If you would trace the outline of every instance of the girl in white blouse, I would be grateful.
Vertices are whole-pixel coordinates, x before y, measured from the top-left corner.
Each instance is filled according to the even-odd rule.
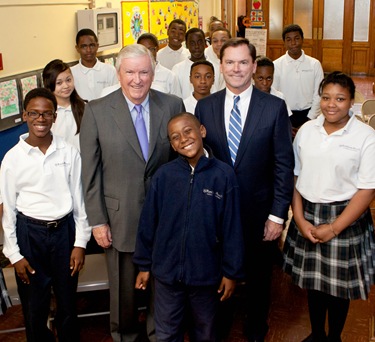
[[[61,136],[67,141],[75,146],[79,151],[79,135],[81,122],[84,111],[85,103],[79,96],[74,86],[74,79],[70,69],[69,65],[58,59],[55,59],[47,64],[44,69],[42,74],[43,78],[44,87],[50,90],[56,97],[58,105],[56,120],[51,130],[53,134]]]

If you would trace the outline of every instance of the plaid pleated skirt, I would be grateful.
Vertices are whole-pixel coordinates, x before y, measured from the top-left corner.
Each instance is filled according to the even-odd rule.
[[[8,308],[12,305],[11,302],[10,298],[8,294],[4,278],[3,272],[1,266],[0,269],[0,311],[0,315],[4,314],[7,308]]]
[[[325,243],[315,244],[301,235],[294,220],[290,224],[284,246],[284,262],[283,267],[285,272],[291,275],[293,282],[301,288],[320,291],[338,297],[348,299],[367,299],[371,286],[375,281],[375,248],[373,226],[371,215],[369,209],[356,221],[336,237]],[[304,200],[304,217],[315,226],[333,222],[342,212],[350,201],[328,203],[312,203]]]

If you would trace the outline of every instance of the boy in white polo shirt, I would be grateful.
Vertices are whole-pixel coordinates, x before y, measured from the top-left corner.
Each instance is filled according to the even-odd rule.
[[[4,208],[3,224],[4,234],[4,255],[8,258],[15,268],[17,283],[25,320],[27,341],[55,341],[54,335],[47,327],[47,320],[50,308],[51,287],[55,295],[57,308],[55,321],[59,342],[79,341],[76,310],[76,292],[79,272],[84,264],[86,244],[90,238],[91,230],[88,224],[82,195],[81,178],[81,160],[78,150],[60,137],[53,135],[50,130],[56,118],[57,101],[54,95],[46,88],[37,88],[30,91],[25,98],[24,105],[23,120],[27,122],[29,133],[21,135],[20,140],[4,157],[1,168],[0,185]]]

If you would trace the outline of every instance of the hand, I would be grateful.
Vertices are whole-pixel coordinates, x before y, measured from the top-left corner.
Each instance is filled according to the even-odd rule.
[[[314,230],[312,232],[313,237],[318,240],[319,243],[324,243],[329,241],[335,237],[337,236],[332,230],[331,225],[329,224],[322,224],[324,225],[320,225]]]
[[[221,296],[220,301],[223,301],[231,297],[235,289],[236,285],[236,281],[234,280],[229,279],[225,277],[223,277],[218,290],[218,293],[222,293],[224,291],[223,295]]]
[[[27,258],[23,258],[15,263],[14,262],[14,267],[16,271],[17,275],[21,280],[22,282],[26,284],[30,284],[30,280],[28,274],[28,273],[33,274],[35,274],[35,270],[31,267],[26,259]]]
[[[309,240],[313,243],[315,244],[320,242],[319,240],[314,237],[314,232],[316,231],[316,227],[314,225],[307,221],[306,221],[302,224],[298,225],[299,230],[301,234],[304,238]]]
[[[271,241],[275,240],[280,237],[281,234],[283,230],[283,225],[281,224],[279,224],[268,219],[266,220],[264,231],[264,236],[263,241]]]
[[[150,272],[146,271],[140,271],[136,279],[136,281],[135,288],[137,289],[146,290],[148,282],[149,282],[150,276]]]
[[[72,276],[76,273],[77,273],[83,268],[85,259],[85,249],[80,247],[74,247],[71,253],[70,260],[70,268],[72,271],[71,276]]]
[[[92,232],[95,239],[99,246],[103,247],[104,248],[109,248],[112,244],[112,238],[110,228],[108,224],[107,224],[93,228]]]

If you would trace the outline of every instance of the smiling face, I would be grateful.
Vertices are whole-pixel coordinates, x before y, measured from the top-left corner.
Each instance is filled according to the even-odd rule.
[[[167,33],[168,37],[168,45],[171,49],[176,50],[180,49],[185,38],[186,28],[183,24],[174,23],[169,26]]]
[[[50,112],[55,113],[54,105],[49,99],[42,97],[35,97],[30,100],[23,114],[23,121],[27,123],[29,131],[28,143],[33,146],[39,146],[45,142],[50,141],[51,137],[50,130],[54,121],[55,123],[56,113],[50,119],[46,119],[40,115],[39,118],[34,119],[29,116],[26,112],[32,112],[43,113]]]
[[[138,56],[140,57],[127,58],[123,58],[118,72],[118,76],[121,87],[123,91],[126,96],[132,103],[136,104],[140,104],[143,102],[147,95],[151,86],[154,77],[152,67],[151,60],[149,55]]]
[[[194,90],[194,96],[197,100],[207,96],[211,93],[210,92],[211,88],[214,82],[214,74],[211,67],[207,65],[203,64],[198,65],[193,67],[190,77],[190,82],[192,83]]]
[[[354,100],[351,98],[350,93],[348,89],[343,87],[339,84],[329,83],[322,90],[321,99],[320,104],[322,112],[325,118],[325,124],[331,127],[335,127],[336,130],[340,129],[345,126],[349,119],[349,110],[353,104]]]
[[[186,114],[184,115],[180,115],[174,118],[169,122],[168,127],[168,134],[172,148],[178,153],[186,158],[191,166],[195,167],[200,157],[204,155],[203,144],[203,139],[206,135],[206,130],[204,126],[199,124],[196,118],[191,115],[193,114]]]
[[[67,69],[59,74],[56,79],[54,94],[56,98],[58,103],[61,104],[65,100],[69,99],[74,89],[74,81],[70,69]]]
[[[294,31],[285,34],[285,38],[284,45],[285,47],[288,51],[289,56],[293,58],[293,59],[297,59],[302,55],[302,51],[303,39],[299,31]]]
[[[256,69],[256,62],[254,62],[247,45],[243,44],[236,46],[232,46],[225,48],[220,66],[223,75],[227,86],[229,90],[236,94],[240,94],[250,86],[251,82],[252,76]]]

